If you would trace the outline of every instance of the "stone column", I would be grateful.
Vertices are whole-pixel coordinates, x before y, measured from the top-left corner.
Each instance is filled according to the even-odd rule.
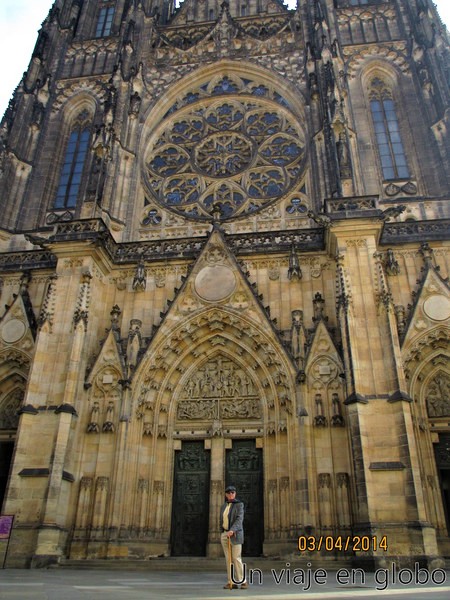
[[[137,468],[136,461],[130,458],[134,455],[130,452],[129,431],[129,420],[128,415],[124,413],[123,406],[127,406],[130,386],[128,380],[121,380],[122,390],[120,402],[120,418],[115,436],[114,460],[111,482],[111,488],[112,492],[110,517],[108,522],[110,542],[108,549],[108,557],[128,556],[127,547],[120,548],[119,539],[122,530],[128,530],[131,525],[131,519],[132,511],[127,500],[129,496],[128,491],[134,487],[137,479]]]
[[[54,411],[57,416],[55,441],[52,450],[45,506],[37,540],[35,554],[32,561],[32,566],[38,567],[57,561],[58,557],[62,555],[65,542],[65,532],[69,495],[68,482],[73,481],[73,476],[65,473],[67,451],[71,434],[72,419],[78,415],[75,408],[76,402],[76,395],[82,355],[86,333],[90,300],[90,282],[92,275],[88,272],[84,272],[81,277],[78,294],[78,300],[73,319],[73,329],[72,342],[67,370],[63,403]]]
[[[225,446],[223,436],[213,437],[210,441],[210,463],[211,467],[210,472],[210,501],[209,524],[209,531],[207,553],[207,557],[221,557],[223,553],[220,541],[220,508],[224,501],[224,489],[225,485],[224,481],[225,463]]]

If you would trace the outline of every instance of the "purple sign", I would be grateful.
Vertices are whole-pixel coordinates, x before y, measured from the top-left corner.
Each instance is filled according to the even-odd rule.
[[[0,515],[0,540],[8,540],[10,536],[12,528],[14,517],[13,515]]]

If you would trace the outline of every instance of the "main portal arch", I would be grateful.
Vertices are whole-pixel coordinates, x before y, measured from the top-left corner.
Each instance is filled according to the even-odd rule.
[[[208,532],[212,544],[220,533],[217,511],[225,485],[232,483],[238,487],[239,497],[245,504],[245,521],[246,539],[243,551],[251,555],[261,555],[263,550],[264,524],[263,516],[264,506],[262,441],[264,428],[263,409],[264,390],[246,364],[237,360],[220,346],[201,362],[192,364],[176,392],[175,436],[181,440],[181,449],[178,442],[175,449],[172,519],[171,524],[171,550],[174,555],[203,555],[207,553]],[[207,433],[202,440],[192,439],[201,432]],[[211,467],[211,454],[215,459]]]
[[[298,446],[296,429],[294,371],[272,331],[230,309],[215,307],[196,315],[170,330],[158,332],[158,337],[146,364],[144,360],[139,369],[140,394],[137,400],[137,422],[148,448],[148,462],[142,447],[138,477],[153,479],[158,488],[162,508],[158,522],[152,517],[154,527],[168,543],[168,552],[175,555],[198,555],[219,556],[222,552],[220,545],[219,508],[223,501],[225,484],[234,483],[247,506],[246,532],[248,539],[245,550],[253,555],[261,555],[272,544],[287,546],[289,537],[299,519],[297,505],[289,501],[295,491],[296,450]],[[194,546],[191,537],[196,527],[199,540]]]

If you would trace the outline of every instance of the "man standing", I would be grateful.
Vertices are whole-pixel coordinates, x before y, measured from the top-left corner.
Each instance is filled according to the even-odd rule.
[[[240,589],[248,589],[248,584],[245,579],[244,573],[244,569],[241,556],[242,552],[242,545],[244,541],[243,521],[244,517],[244,506],[242,502],[236,498],[236,488],[233,486],[228,486],[225,490],[225,501],[220,510],[221,542],[225,556],[227,566],[228,582],[223,589],[238,589],[239,585],[233,582],[240,582]],[[231,569],[231,564],[233,564],[233,572]]]

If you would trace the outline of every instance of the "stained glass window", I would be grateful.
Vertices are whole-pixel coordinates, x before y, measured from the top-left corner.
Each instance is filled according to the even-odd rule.
[[[220,210],[221,218],[226,219],[258,210],[290,191],[297,185],[304,170],[306,147],[303,129],[290,111],[271,100],[254,95],[238,98],[230,93],[236,85],[232,78],[224,77],[219,82],[215,82],[209,98],[185,105],[184,109],[168,119],[148,148],[145,160],[145,176],[149,197],[160,205],[181,214],[206,218]],[[221,91],[222,99],[215,96]]]
[[[292,199],[288,206],[286,207],[286,211],[288,214],[295,215],[295,213],[304,214],[308,211],[308,209],[306,205],[301,199],[296,197]]]
[[[54,206],[55,209],[64,208],[72,208],[76,207],[85,162],[89,145],[90,133],[89,129],[85,128],[83,129],[79,128],[71,132],[66,150],[64,163],[59,182],[58,189]]]
[[[387,89],[381,89],[380,80],[375,80],[374,85],[375,89],[372,94],[370,104],[374,129],[382,168],[383,176],[385,180],[408,178],[410,176],[400,132],[394,101],[388,95]]]
[[[111,33],[112,25],[114,14],[114,6],[109,6],[107,7],[102,7],[99,13],[96,28],[95,37],[99,38],[109,36]]]

